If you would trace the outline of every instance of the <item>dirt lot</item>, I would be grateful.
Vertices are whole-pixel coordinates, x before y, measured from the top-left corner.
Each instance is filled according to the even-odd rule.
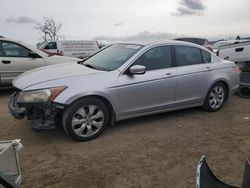
[[[0,139],[10,139],[21,138],[24,146],[20,153],[21,164],[21,168],[23,175],[22,187],[85,187],[89,188],[100,187],[116,187],[120,188],[137,187],[178,187],[183,188],[190,187],[194,187],[197,163],[202,155],[205,154],[209,164],[215,174],[225,182],[240,185],[242,177],[245,158],[250,156],[250,100],[233,96],[220,112],[212,113],[208,113],[198,108],[185,110],[146,117],[120,122],[114,127],[109,128],[97,139],[93,141],[82,143],[78,143],[72,140],[64,134],[63,130],[60,129],[41,133],[31,131],[28,120],[15,120],[9,115],[6,103],[9,95],[12,91],[0,91],[0,125],[1,129],[0,134]]]

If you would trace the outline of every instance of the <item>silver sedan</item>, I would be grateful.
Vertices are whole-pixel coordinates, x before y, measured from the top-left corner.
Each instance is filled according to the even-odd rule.
[[[239,87],[239,68],[232,62],[221,59],[203,47],[191,43],[176,41],[164,41],[166,42],[148,43],[126,43],[114,44],[104,49],[80,64],[65,64],[36,69],[25,73],[13,81],[13,85],[19,90],[11,96],[9,107],[13,116],[17,118],[22,118],[26,115],[31,121],[33,129],[51,129],[61,124],[68,135],[79,141],[84,141],[93,139],[102,133],[107,125],[112,125],[117,121],[142,116],[174,110],[198,106],[203,106],[205,110],[212,112],[220,110],[229,97]]]

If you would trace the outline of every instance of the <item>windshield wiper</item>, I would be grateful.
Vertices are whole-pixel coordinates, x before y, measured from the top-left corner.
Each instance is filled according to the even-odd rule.
[[[84,66],[97,70],[104,71],[111,71],[111,69],[104,68],[102,67],[96,67],[90,64],[85,63],[87,64],[85,64],[83,63]]]
[[[98,69],[90,64],[85,64],[83,63],[84,66],[94,69],[98,70]]]

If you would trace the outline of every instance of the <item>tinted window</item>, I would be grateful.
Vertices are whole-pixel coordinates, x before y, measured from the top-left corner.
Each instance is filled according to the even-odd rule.
[[[0,55],[6,57],[29,57],[29,54],[30,50],[18,44],[10,42],[0,42]]]
[[[176,60],[177,66],[183,66],[197,64],[201,64],[203,62],[202,59],[201,52],[199,48],[184,46],[176,46],[175,48],[176,56]]]
[[[196,39],[196,44],[203,45],[201,46],[205,45],[206,41],[207,40],[201,39]]]
[[[156,47],[147,51],[135,61],[134,65],[142,65],[146,67],[146,70],[152,70],[161,69],[169,67],[171,67],[171,47],[169,46],[163,46],[159,47]]]
[[[57,45],[56,42],[51,42],[47,44],[44,48],[45,49],[57,49]]]
[[[176,40],[183,41],[194,43],[199,45],[203,45],[201,46],[205,45],[206,41],[205,39],[193,38],[181,38]]]
[[[203,59],[204,63],[210,63],[211,61],[211,54],[203,50],[201,50],[202,52]]]

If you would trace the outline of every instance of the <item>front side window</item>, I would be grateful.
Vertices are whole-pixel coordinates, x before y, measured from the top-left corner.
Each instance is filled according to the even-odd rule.
[[[7,42],[3,41],[5,42],[0,42],[0,55],[6,57],[29,57],[29,54],[30,50],[18,44],[10,42]]]
[[[129,44],[115,44],[99,52],[85,61],[84,64],[85,65],[89,67],[91,67],[95,69],[107,71],[111,71],[116,69],[122,65],[139,50],[143,47],[141,45]]]
[[[134,65],[141,65],[145,66],[147,71],[152,70],[162,69],[166,68],[171,67],[171,47],[169,46],[163,46],[159,47],[156,47],[147,51],[134,62]]]
[[[200,49],[195,47],[183,46],[175,46],[176,58],[177,67],[178,66],[184,66],[198,64],[202,64],[203,62]]]

